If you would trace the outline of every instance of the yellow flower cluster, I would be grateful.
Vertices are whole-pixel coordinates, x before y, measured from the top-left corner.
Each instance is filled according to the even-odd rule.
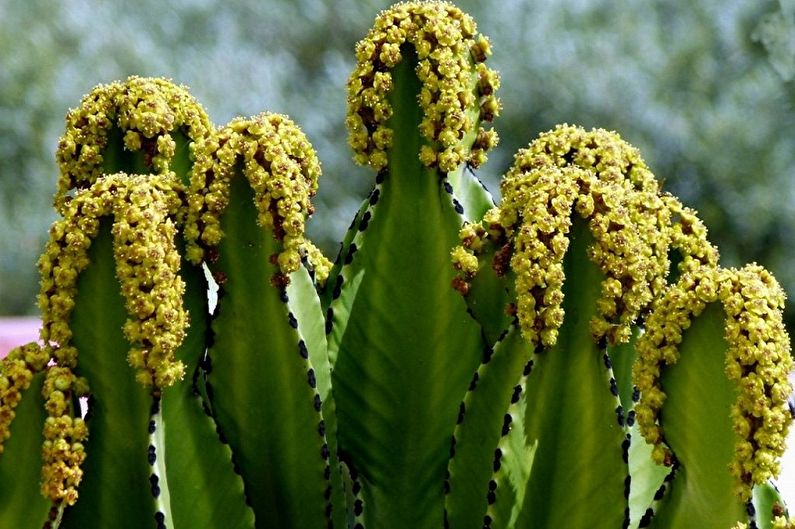
[[[48,416],[45,421],[43,430],[44,440],[42,451],[43,460],[41,490],[43,495],[56,503],[64,502],[68,505],[74,505],[78,496],[77,490],[83,475],[81,466],[86,456],[84,442],[88,436],[88,429],[83,419],[74,416],[73,402],[76,397],[84,396],[89,392],[85,380],[76,377],[68,367],[52,366],[48,368],[42,391]]]
[[[280,275],[273,280],[277,283],[286,284],[288,275],[298,269],[302,258],[306,257],[315,270],[316,278],[322,282],[328,275],[331,263],[304,238],[305,219],[314,212],[310,199],[317,191],[320,166],[313,148],[299,128],[284,115],[264,113],[250,119],[236,118],[214,137],[197,144],[189,194],[189,209],[185,232],[188,243],[188,257],[196,263],[204,258],[206,249],[217,247],[222,240],[221,217],[229,203],[230,183],[238,167],[242,167],[243,174],[252,188],[259,213],[258,221],[261,227],[273,230],[274,236],[282,242],[283,249],[277,257]]]
[[[34,374],[40,372],[44,369],[51,357],[51,353],[48,348],[44,348],[33,342],[13,349],[0,362],[0,454],[3,453],[4,442],[10,437],[10,425],[16,415],[14,411],[21,399],[22,393],[29,388]]]
[[[479,127],[480,121],[491,121],[499,113],[500,105],[494,94],[500,85],[498,75],[483,63],[491,52],[488,39],[476,33],[476,25],[472,18],[450,3],[434,2],[400,2],[379,15],[370,33],[356,45],[357,65],[348,82],[348,115],[346,121],[349,131],[349,142],[355,153],[355,161],[379,171],[387,166],[387,151],[392,143],[393,130],[387,125],[393,111],[388,98],[394,84],[391,70],[402,60],[407,44],[411,44],[416,52],[418,63],[415,70],[421,85],[418,101],[423,113],[420,131],[426,142],[418,157],[425,166],[438,166],[442,172],[452,172],[464,162],[476,167],[485,161],[487,152],[497,143],[496,132]]]
[[[725,312],[726,376],[738,385],[738,398],[731,411],[734,429],[738,436],[734,459],[730,469],[737,482],[737,495],[743,501],[750,499],[752,486],[778,474],[780,457],[785,450],[785,440],[792,418],[788,409],[787,398],[792,389],[786,377],[794,365],[789,352],[790,343],[781,318],[785,295],[772,276],[758,265],[749,265],[739,270],[704,266],[684,271],[678,282],[670,287],[656,303],[637,346],[638,358],[634,368],[634,379],[641,393],[641,400],[636,407],[637,418],[641,431],[648,442],[655,445],[654,454],[658,462],[671,459],[670,450],[664,445],[663,429],[659,422],[659,414],[665,400],[665,394],[660,382],[662,368],[676,363],[683,332],[709,303],[720,302]]]
[[[56,209],[62,210],[69,190],[87,187],[107,171],[103,164],[111,130],[115,128],[121,132],[125,149],[129,151],[143,151],[144,161],[149,173],[164,174],[172,170],[171,161],[175,154],[176,144],[171,134],[179,130],[194,142],[209,135],[213,127],[203,108],[188,92],[186,88],[161,78],[143,78],[132,76],[125,81],[96,86],[82,101],[79,107],[69,111],[66,117],[66,129],[58,144],[56,155],[61,174],[55,201]]]
[[[71,344],[72,334],[69,321],[74,304],[78,274],[89,264],[87,253],[92,240],[99,233],[101,217],[112,215],[115,219],[112,228],[117,275],[130,317],[124,325],[125,336],[133,346],[128,355],[129,364],[138,370],[137,378],[144,384],[166,387],[183,377],[184,366],[174,358],[174,351],[182,342],[188,322],[182,303],[184,285],[179,275],[180,259],[174,240],[176,230],[173,219],[182,203],[174,187],[174,174],[131,176],[121,173],[101,177],[63,205],[63,218],[52,226],[49,241],[38,263],[41,279],[39,302],[43,323],[41,338],[55,347],[54,353],[60,366],[75,368],[77,361],[77,351]]]
[[[502,204],[487,214],[479,228],[465,226],[461,233],[462,246],[454,250],[454,264],[463,274],[463,280],[469,280],[477,269],[475,258],[481,251],[472,246],[473,240],[481,248],[487,239],[503,249],[495,254],[494,268],[499,275],[505,271],[506,256],[510,256],[510,266],[516,275],[517,313],[524,336],[534,344],[553,345],[563,318],[563,257],[568,247],[568,234],[572,209],[587,221],[594,238],[588,254],[606,276],[591,327],[596,341],[605,338],[612,344],[629,340],[631,324],[664,287],[668,264],[667,252],[670,236],[670,213],[659,192],[658,185],[637,151],[614,133],[599,129],[587,131],[581,128],[563,125],[542,135],[527,148],[517,152],[514,164],[501,182]]]

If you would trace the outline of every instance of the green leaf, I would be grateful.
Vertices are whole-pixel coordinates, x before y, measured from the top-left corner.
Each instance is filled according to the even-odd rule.
[[[319,366],[313,366],[304,350],[308,345],[298,328],[297,314],[291,311],[286,294],[269,282],[278,269],[270,261],[270,256],[280,251],[280,244],[271,233],[258,226],[253,194],[245,178],[239,173],[232,178],[229,205],[220,222],[225,236],[219,247],[219,261],[212,267],[217,277],[223,274],[218,300],[217,315],[213,322],[213,343],[210,349],[212,368],[208,376],[208,389],[216,419],[234,454],[244,480],[246,495],[255,513],[257,527],[307,528],[326,527],[328,502],[324,496],[331,483],[325,472],[330,472],[320,396],[316,388]]]
[[[726,351],[724,336],[724,314],[720,305],[714,302],[706,308],[684,333],[679,349],[680,357],[676,364],[666,368],[662,376],[662,386],[667,396],[661,415],[666,441],[678,459],[680,467],[671,485],[669,493],[661,505],[650,527],[656,528],[705,527],[730,527],[738,521],[746,521],[746,508],[735,494],[735,483],[727,468],[733,459],[736,439],[730,415],[730,407],[736,401],[737,393],[735,386],[724,374]]]
[[[753,503],[756,520],[759,529],[771,529],[773,521],[776,516],[786,516],[787,510],[780,492],[773,482],[769,481],[763,484],[755,486],[753,490]]]
[[[493,527],[593,529],[621,527],[626,517],[627,442],[619,410],[617,396],[611,393],[611,371],[606,365],[606,354],[593,341],[589,323],[601,290],[602,273],[587,257],[587,247],[593,240],[584,221],[575,218],[570,235],[571,243],[564,260],[565,282],[563,286],[565,318],[555,345],[538,354],[521,400],[524,407],[511,422],[511,430],[500,443],[501,456],[495,464],[495,504],[489,511]],[[532,462],[527,483],[523,484],[516,476],[523,476],[528,470],[528,461]]]
[[[360,220],[352,244],[358,249],[341,271],[342,283],[327,312],[334,391],[338,412],[340,446],[363,482],[366,527],[437,528],[442,525],[444,476],[458,407],[484,350],[479,327],[468,315],[462,297],[450,287],[454,275],[449,256],[463,219],[442,184],[443,175],[422,166],[418,159],[421,140],[417,128],[422,117],[416,99],[420,84],[413,71],[416,60],[411,49],[403,49],[404,58],[393,72],[394,87],[390,102],[395,113],[388,124],[394,130],[393,145],[389,152],[389,169],[379,174],[375,197]]]
[[[533,351],[516,326],[512,326],[495,346],[493,353],[479,368],[461,405],[456,429],[454,434],[455,450],[448,467],[449,475],[449,491],[446,497],[445,506],[449,527],[453,529],[480,529],[487,507],[486,491],[493,472],[493,456],[501,435],[505,414],[511,404],[516,402],[521,394],[523,371],[533,356]]]
[[[672,470],[668,467],[656,464],[652,458],[652,445],[646,443],[635,424],[630,430],[631,442],[629,449],[629,470],[631,477],[631,482],[629,502],[630,512],[630,529],[635,529],[639,527],[641,521],[648,510],[660,500],[666,489],[666,478],[670,479]]]
[[[129,346],[121,330],[127,316],[115,271],[110,218],[104,218],[101,222],[99,234],[89,249],[90,264],[78,277],[75,305],[70,322],[79,356],[76,375],[87,377],[91,392],[87,422],[89,429],[83,480],[78,491],[78,503],[65,511],[62,528],[86,529],[112,527],[120,529],[137,528],[154,523],[154,503],[149,484],[150,470],[146,458],[149,442],[148,427],[151,403],[150,392],[136,381],[134,370],[126,363]]]
[[[153,451],[150,455],[157,469],[161,490],[170,497],[166,521],[172,520],[176,529],[194,527],[223,527],[233,529],[254,528],[253,511],[246,505],[242,479],[234,470],[231,449],[221,442],[208,407],[204,406],[192,375],[198,375],[199,362],[205,351],[205,339],[208,325],[206,281],[202,269],[183,261],[181,275],[186,284],[185,305],[190,317],[190,325],[186,337],[175,355],[186,364],[186,378],[176,386],[163,391],[160,408],[151,418],[155,427],[152,441]]]
[[[35,374],[28,389],[23,393],[20,401],[15,410],[15,416],[10,427],[11,437],[4,442],[4,450],[0,457],[0,527],[17,528],[40,528],[48,518],[52,503],[40,494],[40,483],[42,463],[41,454],[42,430],[47,414],[44,408],[44,400],[41,393],[45,372]]]

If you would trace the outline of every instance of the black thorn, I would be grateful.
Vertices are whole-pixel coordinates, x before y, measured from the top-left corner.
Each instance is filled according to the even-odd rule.
[[[473,391],[476,389],[478,381],[479,381],[479,373],[475,372],[469,386],[469,391]]]
[[[640,391],[638,387],[637,386],[633,386],[632,400],[636,403],[640,400]]]
[[[307,380],[310,387],[314,389],[316,386],[316,378],[314,370],[311,367],[307,372]]]
[[[656,491],[653,497],[654,501],[661,501],[665,494],[666,488],[665,484],[662,484]]]
[[[653,510],[650,508],[645,511],[645,512],[639,523],[639,528],[642,528],[647,527],[650,525],[652,517],[653,517]]]
[[[461,402],[459,406],[459,410],[457,418],[457,424],[461,424],[463,421],[465,413],[465,403]]]
[[[362,232],[366,230],[369,224],[370,218],[371,220],[372,215],[370,210],[367,210],[364,214],[359,224],[358,229],[358,230]]]
[[[345,258],[345,263],[346,265],[351,264],[354,254],[358,251],[357,244],[353,243],[349,246],[347,254]]]
[[[155,446],[151,445],[149,445],[148,450],[148,457],[147,455],[148,462],[150,466],[154,465],[156,461],[156,450]]]
[[[334,315],[333,308],[329,307],[326,314],[325,331],[327,335],[331,333],[333,328],[333,319]]]
[[[332,294],[332,298],[335,299],[339,298],[341,294],[341,290],[344,280],[342,274],[339,274],[336,279],[334,288]]]
[[[304,340],[300,340],[298,344],[299,351],[299,355],[304,359],[308,359],[308,350]]]
[[[502,436],[505,436],[510,432],[512,420],[512,417],[509,412],[504,415],[504,420],[501,433]]]
[[[320,397],[320,395],[316,393],[314,396],[314,408],[317,412],[321,411],[322,403]]]
[[[619,393],[617,385],[615,378],[611,377],[610,380],[610,391],[612,395],[617,397]]]
[[[156,429],[156,424],[154,420],[150,420],[148,426],[148,433],[151,434],[155,433]]]
[[[511,399],[511,403],[514,404],[518,402],[520,398],[522,392],[522,388],[521,385],[516,385],[514,388],[513,393]]]
[[[502,453],[501,449],[497,448],[494,453],[493,468],[493,472],[498,472],[501,467],[501,461]]]
[[[615,411],[617,418],[618,423],[620,427],[624,427],[624,418],[623,407],[620,405],[616,407]]]
[[[369,204],[372,206],[376,205],[380,197],[380,190],[379,188],[375,188],[372,192],[370,196]]]
[[[531,372],[534,365],[533,359],[527,362],[527,363],[524,367],[523,372],[523,376],[527,377],[528,376],[529,376]]]
[[[603,361],[606,368],[608,369],[612,369],[612,363],[610,358],[608,354],[604,353],[603,357]]]
[[[457,213],[461,215],[465,212],[463,207],[458,200],[454,198],[452,201],[453,203],[454,208]]]
[[[298,327],[298,323],[296,318],[292,312],[288,312],[288,320],[289,324],[293,329],[297,329]]]

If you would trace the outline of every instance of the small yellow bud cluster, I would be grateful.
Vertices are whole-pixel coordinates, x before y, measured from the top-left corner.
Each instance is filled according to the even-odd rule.
[[[22,393],[29,388],[34,374],[42,371],[50,360],[51,354],[49,348],[44,348],[33,342],[13,349],[0,362],[0,454],[2,454],[4,443],[10,436],[10,425],[16,415],[14,411],[21,399]]]
[[[634,379],[641,393],[641,400],[636,406],[637,419],[642,433],[648,442],[655,445],[654,454],[657,461],[671,460],[670,450],[663,445],[663,429],[659,422],[659,415],[666,397],[660,382],[662,369],[677,362],[683,332],[709,303],[720,302],[725,312],[726,376],[738,385],[738,399],[732,406],[731,415],[738,438],[730,471],[736,479],[738,496],[743,502],[750,499],[752,485],[762,483],[778,474],[780,457],[785,450],[785,440],[792,418],[788,409],[787,398],[792,389],[786,377],[793,367],[789,338],[784,328],[782,316],[784,294],[772,275],[757,265],[749,265],[739,270],[705,266],[684,271],[678,282],[670,287],[656,303],[646,323],[645,332],[637,344],[638,359],[634,367]]]
[[[324,282],[331,265],[304,237],[305,219],[315,211],[309,199],[316,194],[320,166],[313,148],[299,128],[284,115],[264,113],[250,119],[236,118],[219,132],[216,137],[197,145],[189,196],[189,209],[185,232],[188,243],[188,257],[196,263],[205,257],[205,250],[216,247],[222,241],[221,217],[229,203],[230,182],[239,166],[252,189],[259,214],[258,222],[262,228],[273,230],[274,236],[282,242],[283,250],[275,257],[281,273],[274,281],[286,285],[288,275],[299,268],[303,256],[314,266],[317,279]]]
[[[787,377],[793,366],[790,350],[790,341],[783,322],[784,293],[771,274],[758,265],[749,265],[741,269],[726,271],[720,287],[720,298],[726,315],[725,336],[728,345],[726,365],[727,377],[738,384],[739,397],[731,412],[735,431],[740,438],[736,448],[736,460],[730,470],[740,483],[738,493],[745,500],[749,499],[752,485],[762,483],[779,474],[779,461],[785,450],[785,441],[792,419],[788,408],[787,399],[792,390]]]
[[[194,142],[209,135],[213,127],[201,105],[190,95],[185,87],[176,85],[166,79],[133,77],[125,81],[96,86],[82,101],[79,107],[70,111],[66,117],[66,130],[59,142],[56,156],[61,174],[55,199],[56,209],[62,210],[68,191],[87,187],[106,172],[103,164],[110,133],[114,127],[121,131],[125,149],[129,151],[143,151],[145,164],[151,173],[164,174],[171,170],[171,160],[175,154],[176,144],[171,134],[178,129]]]
[[[588,255],[605,275],[596,314],[591,321],[592,333],[597,341],[604,338],[613,344],[629,340],[631,324],[664,287],[668,264],[667,252],[670,236],[670,213],[660,195],[656,181],[636,150],[614,133],[602,130],[585,131],[581,128],[563,125],[542,135],[526,149],[520,150],[501,184],[503,199],[500,207],[489,212],[479,227],[483,234],[474,237],[462,231],[462,241],[488,239],[503,249],[496,252],[492,266],[499,275],[504,273],[509,256],[511,269],[516,273],[517,313],[525,337],[533,344],[554,345],[564,313],[562,309],[563,257],[568,247],[569,218],[573,209],[586,221],[595,239]],[[454,260],[466,282],[477,269],[474,259],[480,252],[468,242],[454,251]]]
[[[703,266],[718,267],[719,253],[716,247],[707,240],[707,228],[697,216],[695,211],[682,205],[677,198],[668,194],[664,194],[663,199],[672,217],[671,248],[676,250],[680,253],[682,260],[678,267],[680,272],[693,271]]]
[[[174,243],[176,229],[172,219],[182,204],[174,188],[174,174],[130,176],[121,173],[102,177],[64,204],[63,217],[51,227],[50,239],[39,261],[41,281],[39,303],[43,321],[42,339],[56,346],[54,353],[60,366],[75,368],[77,361],[77,351],[71,344],[72,333],[68,322],[73,309],[78,275],[89,263],[87,253],[93,239],[99,232],[101,217],[112,215],[115,219],[112,229],[117,275],[130,317],[124,327],[124,334],[133,346],[128,356],[131,366],[138,369],[138,381],[160,387],[171,385],[183,376],[183,364],[174,359],[174,351],[182,342],[188,322],[182,303],[184,284],[179,276],[180,258]]]
[[[48,368],[42,391],[48,416],[45,421],[43,431],[44,441],[42,449],[43,460],[41,490],[43,495],[54,502],[74,505],[78,496],[77,490],[83,475],[81,466],[86,456],[84,442],[88,436],[88,429],[83,419],[74,416],[74,399],[85,395],[89,392],[85,380],[76,377],[68,367],[52,366]]]
[[[485,161],[487,152],[497,143],[496,132],[479,128],[480,121],[491,121],[499,113],[500,105],[494,94],[500,85],[498,75],[483,64],[491,51],[488,38],[477,34],[473,19],[451,4],[444,2],[407,2],[396,4],[378,16],[372,29],[356,46],[357,65],[348,82],[348,116],[349,142],[355,153],[355,161],[379,171],[387,166],[387,151],[392,143],[393,130],[386,125],[394,112],[387,98],[393,87],[392,69],[400,62],[407,43],[414,46],[418,62],[415,72],[421,84],[418,102],[423,112],[420,133],[427,142],[417,155],[425,166],[438,166],[442,172],[452,172],[464,162],[476,167]]]

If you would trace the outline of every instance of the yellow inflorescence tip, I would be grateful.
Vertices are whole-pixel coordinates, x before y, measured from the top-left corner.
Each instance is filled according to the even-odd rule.
[[[22,394],[30,385],[34,374],[40,372],[44,369],[51,357],[51,352],[48,348],[44,348],[33,342],[25,345],[13,348],[6,357],[0,360],[0,454],[2,454],[5,440],[10,437],[10,425],[14,418],[15,414],[14,410],[20,401]]]
[[[208,249],[216,248],[222,239],[221,217],[228,205],[231,180],[239,163],[252,189],[259,214],[258,223],[264,228],[273,230],[275,237],[282,242],[282,251],[277,257],[280,274],[276,281],[285,284],[290,273],[299,268],[302,257],[307,257],[320,281],[328,275],[329,263],[304,237],[305,219],[314,212],[310,199],[316,194],[320,172],[320,166],[314,150],[302,131],[288,117],[277,114],[264,113],[250,119],[238,118],[219,131],[217,137],[197,145],[189,196],[189,211],[185,234],[188,241],[188,257],[195,262],[201,261]]]
[[[721,302],[725,314],[726,376],[738,385],[738,398],[730,411],[738,438],[730,471],[736,480],[738,497],[743,501],[750,500],[752,485],[762,483],[779,473],[779,460],[785,449],[785,440],[792,420],[786,400],[792,390],[787,377],[794,365],[790,355],[790,341],[783,324],[784,293],[771,275],[758,265],[749,265],[739,270],[704,266],[685,271],[677,282],[660,298],[646,322],[646,331],[637,343],[638,359],[634,367],[634,379],[641,393],[641,400],[636,407],[637,417],[641,431],[648,442],[656,445],[655,453],[658,460],[664,460],[671,453],[663,444],[663,425],[658,424],[666,393],[660,382],[663,368],[677,361],[683,332],[709,303]]]
[[[113,163],[105,158],[109,144],[111,131],[117,129],[125,151],[142,151],[142,157],[147,173],[163,174],[173,170],[171,162],[176,148],[174,133],[180,130],[191,143],[212,134],[213,127],[203,108],[188,92],[187,87],[175,85],[167,79],[130,77],[126,81],[97,86],[83,98],[80,106],[67,114],[65,131],[59,142],[56,155],[61,175],[55,200],[56,209],[62,210],[68,193],[72,190],[88,187],[103,174],[131,169],[127,167],[112,167]]]
[[[44,440],[42,450],[43,465],[42,470],[41,491],[44,496],[56,503],[64,503],[68,505],[74,505],[78,497],[77,489],[83,476],[81,466],[86,456],[84,443],[88,437],[88,428],[83,419],[74,416],[73,398],[85,396],[88,387],[85,381],[76,377],[68,367],[52,366],[47,369],[47,373],[42,391],[48,416],[45,421],[43,432]]]
[[[637,151],[614,133],[599,129],[590,131],[564,125],[542,135],[527,148],[517,152],[514,164],[503,179],[501,186],[503,200],[498,209],[489,212],[480,225],[463,229],[460,235],[463,245],[453,253],[454,264],[461,272],[461,280],[467,281],[477,268],[476,256],[485,239],[490,239],[503,249],[496,252],[492,266],[499,276],[505,274],[508,261],[516,276],[517,314],[524,336],[535,345],[552,346],[563,319],[563,258],[568,248],[568,235],[573,211],[586,220],[595,239],[588,256],[605,274],[596,315],[591,322],[594,338],[616,343],[629,340],[631,324],[664,286],[668,264],[667,253],[670,231],[670,213],[659,194],[657,183]]]
[[[171,174],[130,176],[120,173],[99,178],[88,188],[79,192],[65,205],[63,219],[56,222],[51,229],[49,241],[39,262],[41,280],[39,302],[43,321],[42,338],[55,347],[54,353],[60,366],[73,367],[77,364],[77,351],[71,342],[70,316],[74,307],[78,274],[90,264],[87,254],[92,239],[99,233],[101,217],[114,218],[112,230],[116,268],[129,317],[124,327],[125,336],[133,346],[128,355],[129,363],[138,370],[138,378],[143,384],[164,387],[172,384],[183,376],[183,364],[174,358],[174,352],[183,340],[188,323],[187,316],[182,304],[184,285],[179,275],[180,259],[174,240],[176,229],[173,219],[181,206],[181,200],[174,188],[174,178]]]
[[[483,64],[491,50],[488,39],[476,33],[476,26],[472,18],[451,4],[444,2],[406,2],[396,4],[378,16],[372,29],[356,46],[357,65],[348,82],[348,113],[346,121],[349,131],[349,142],[354,151],[356,161],[379,171],[387,165],[387,152],[391,145],[393,132],[387,123],[393,112],[388,96],[393,88],[392,70],[402,59],[406,44],[414,46],[418,62],[415,70],[421,84],[418,102],[423,112],[420,132],[426,143],[417,155],[425,166],[438,166],[442,172],[452,172],[464,162],[476,167],[485,161],[487,152],[497,143],[496,132],[479,127],[481,121],[490,121],[499,113],[500,105],[495,95],[499,82],[498,75]]]

